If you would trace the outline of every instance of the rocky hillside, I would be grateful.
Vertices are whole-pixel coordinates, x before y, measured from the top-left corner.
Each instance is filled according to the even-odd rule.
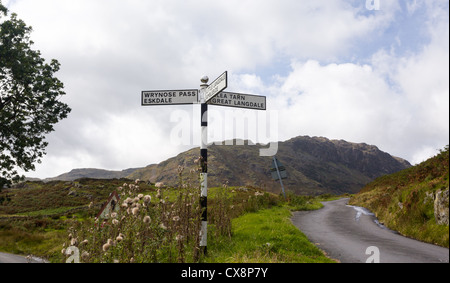
[[[449,150],[448,146],[434,157],[420,164],[393,174],[381,177],[364,187],[362,191],[350,200],[350,204],[364,207],[374,212],[380,221],[390,228],[410,237],[447,247],[449,246]]]
[[[305,136],[294,138],[284,142],[280,142],[277,157],[287,169],[288,178],[283,181],[286,189],[297,194],[317,195],[327,193],[338,194],[359,192],[363,186],[378,177],[405,169],[411,166],[407,161],[390,155],[381,151],[377,147],[372,145],[351,143],[341,140],[331,140],[320,137],[309,137]],[[221,185],[227,182],[231,186],[255,186],[264,188],[268,191],[277,193],[281,192],[280,184],[271,179],[270,169],[272,161],[272,157],[259,157],[259,149],[268,146],[256,145],[250,145],[246,144],[241,146],[211,145],[208,150],[208,185],[212,187]],[[183,179],[197,185],[198,173],[192,173],[196,168],[195,160],[199,158],[199,149],[195,148],[159,164],[151,165],[133,172],[128,177],[134,179],[148,180],[153,183],[162,182],[168,185],[177,185],[179,179],[177,171],[180,165],[184,168]]]

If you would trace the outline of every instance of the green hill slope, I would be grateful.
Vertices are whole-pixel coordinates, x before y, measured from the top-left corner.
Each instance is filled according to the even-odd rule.
[[[371,210],[378,218],[382,222],[388,227],[399,232],[404,235],[427,242],[447,247],[449,246],[449,224],[448,220],[449,206],[449,148],[448,146],[434,157],[416,166],[401,171],[394,174],[381,177],[364,187],[362,191],[349,200],[351,205],[361,206]]]

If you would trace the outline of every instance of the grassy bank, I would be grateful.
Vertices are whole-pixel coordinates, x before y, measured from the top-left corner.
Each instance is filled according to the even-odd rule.
[[[309,242],[305,235],[293,225],[290,220],[291,214],[289,207],[284,205],[258,211],[254,213],[248,213],[233,220],[233,235],[231,239],[226,238],[214,239],[208,247],[210,252],[208,257],[204,260],[207,262],[226,263],[331,263],[333,261],[323,255],[323,254],[316,246]]]
[[[449,248],[449,225],[439,225],[435,219],[434,202],[436,192],[449,189],[449,151],[448,146],[443,150],[436,156],[418,165],[391,175],[381,177],[369,184],[358,194],[351,198],[349,204],[365,207],[374,212],[379,220],[391,229],[397,231],[406,236],[411,237],[426,242]]]

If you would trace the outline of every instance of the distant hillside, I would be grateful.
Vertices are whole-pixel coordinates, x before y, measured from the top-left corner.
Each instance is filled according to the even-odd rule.
[[[287,169],[288,179],[283,180],[286,190],[299,194],[315,195],[327,193],[339,194],[359,192],[362,187],[380,176],[393,173],[412,166],[407,161],[390,155],[379,150],[376,146],[352,143],[341,140],[331,140],[320,137],[309,137],[305,136],[294,138],[285,142],[280,142],[277,157]],[[259,149],[268,146],[256,145],[241,145],[230,146],[220,145],[213,145],[208,148],[208,186],[220,186],[226,182],[231,186],[256,186],[278,194],[281,190],[280,184],[271,179],[270,169],[272,161],[272,157],[259,157]],[[180,165],[185,168],[183,178],[195,184],[199,174],[190,172],[191,168],[195,170],[194,162],[199,156],[199,149],[195,148],[159,164],[154,164],[133,172],[127,178],[146,180],[153,182],[163,182],[168,185],[177,185],[178,179],[177,169]]]
[[[58,180],[61,181],[72,181],[83,178],[106,179],[118,179],[126,177],[139,168],[132,168],[120,171],[114,171],[99,169],[74,169],[67,173],[65,173],[53,178],[48,178],[44,180],[46,182]]]
[[[350,200],[350,204],[367,208],[376,214],[379,220],[388,227],[410,237],[447,247],[449,247],[449,150],[448,146],[434,157],[418,165],[396,173],[378,178],[369,184],[358,194]]]

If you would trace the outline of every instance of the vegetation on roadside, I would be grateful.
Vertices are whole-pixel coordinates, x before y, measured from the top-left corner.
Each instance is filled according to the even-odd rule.
[[[321,198],[288,194],[288,199],[251,187],[228,187],[225,183],[222,187],[210,188],[208,198],[208,252],[207,257],[199,252],[198,241],[200,226],[199,189],[180,180],[179,188],[171,188],[139,181],[135,183],[124,179],[105,180],[83,179],[72,182],[26,182],[0,193],[0,251],[26,255],[32,254],[46,259],[51,262],[65,262],[73,253],[69,247],[75,245],[79,250],[80,261],[85,262],[330,262],[297,228],[290,223],[291,210],[308,210],[320,208]],[[95,218],[101,206],[112,191],[117,191],[121,196],[120,204],[122,208],[115,214],[104,220]]]
[[[215,263],[332,263],[334,261],[326,257],[314,244],[310,243],[306,236],[290,222],[291,214],[289,208],[283,205],[246,214],[240,217],[233,219],[233,235],[231,239],[222,237],[215,238],[209,246],[209,254],[205,261]]]
[[[389,228],[397,231],[406,236],[445,247],[449,247],[449,225],[439,225],[436,220],[434,203],[437,192],[448,190],[449,186],[449,148],[447,145],[439,154],[415,166],[397,173],[378,178],[373,182],[369,184],[358,194],[351,198],[350,204],[360,206],[367,208],[376,214],[377,218]],[[448,211],[448,196],[447,198],[447,213]]]

